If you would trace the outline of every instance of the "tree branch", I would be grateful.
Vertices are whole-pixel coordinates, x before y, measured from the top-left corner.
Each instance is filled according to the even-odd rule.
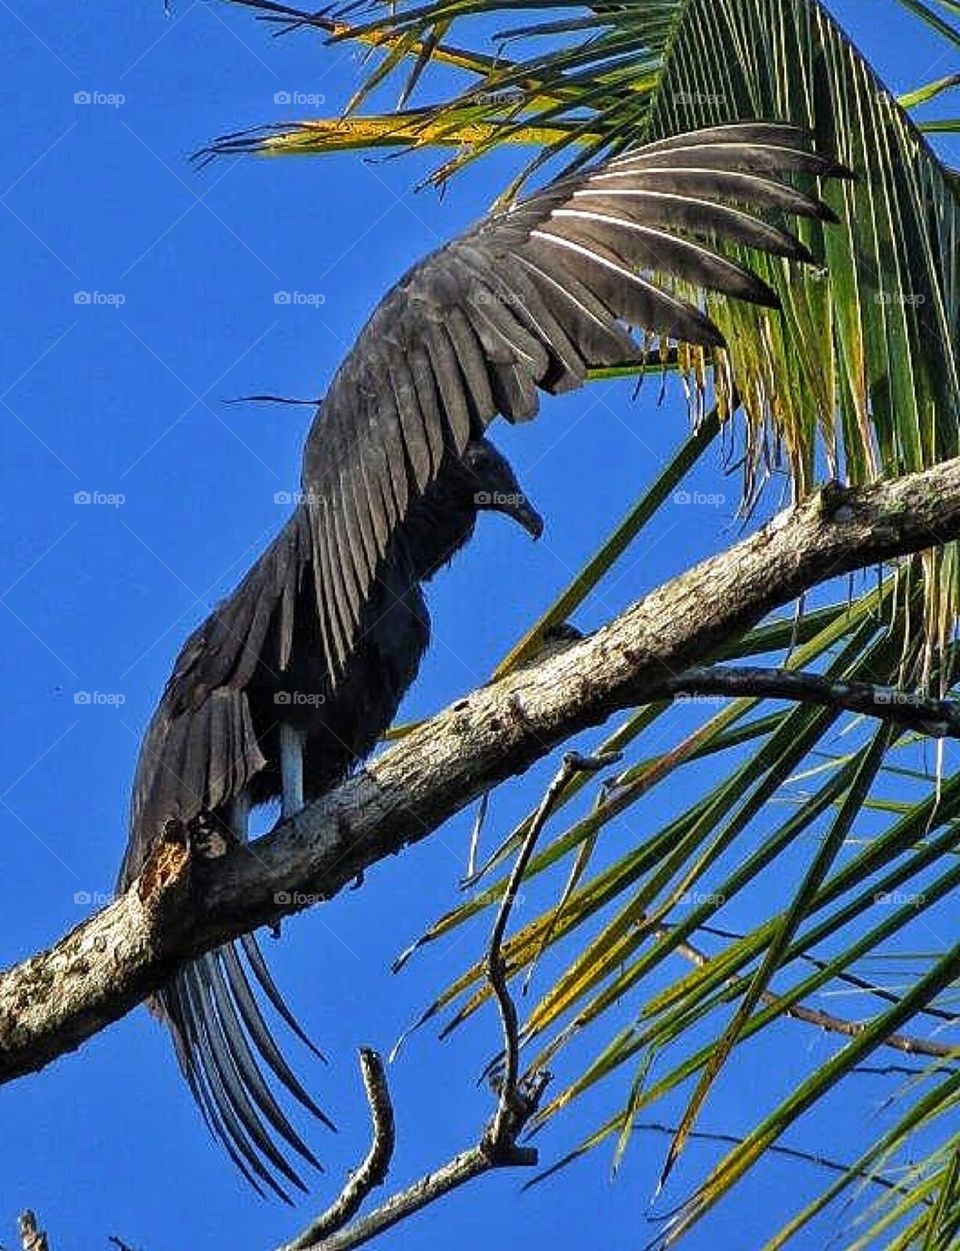
[[[339,1199],[325,1215],[282,1251],[351,1251],[471,1180],[497,1168],[514,1166],[531,1167],[539,1163],[536,1149],[518,1147],[518,1139],[538,1107],[550,1075],[536,1071],[519,1078],[519,1027],[517,1011],[509,990],[502,945],[520,883],[541,832],[570,779],[579,772],[599,770],[621,758],[615,752],[588,758],[576,752],[566,753],[561,766],[538,807],[518,854],[491,931],[486,962],[487,973],[500,1017],[504,1043],[502,1072],[496,1082],[497,1105],[477,1145],[393,1196],[375,1210],[344,1230],[335,1225],[333,1234],[322,1239],[315,1234],[331,1230],[327,1218],[341,1204]]]
[[[833,576],[960,538],[960,458],[900,479],[850,491],[831,483],[805,503],[780,514],[748,539],[660,586],[600,631],[463,698],[367,765],[365,769],[266,836],[211,863],[191,862],[179,844],[161,845],[129,892],[56,943],[0,975],[0,1082],[31,1072],[77,1046],[160,987],[182,963],[234,937],[335,895],[371,865],[428,835],[483,791],[524,770],[559,744],[622,709],[648,701],[667,679],[700,662],[772,611]]]
[[[960,738],[960,702],[925,697],[909,691],[873,683],[833,681],[816,674],[771,668],[715,665],[692,667],[664,682],[664,693],[675,695],[770,698],[808,703],[862,714],[913,729],[933,737]]]
[[[486,1138],[488,1154],[494,1159],[506,1150],[516,1153],[517,1125],[526,1123],[534,1109],[519,1087],[519,1022],[515,1004],[509,992],[506,962],[503,953],[503,940],[516,897],[540,834],[571,779],[580,772],[595,772],[617,762],[621,753],[607,753],[591,758],[571,751],[565,755],[560,769],[548,788],[532,819],[515,861],[491,931],[486,960],[486,970],[491,989],[499,1007],[503,1031],[503,1062],[499,1082],[499,1103]],[[526,1153],[526,1158],[514,1161],[521,1163],[536,1163],[536,1151]]]
[[[345,1225],[351,1219],[374,1188],[386,1180],[395,1145],[395,1126],[393,1108],[382,1060],[378,1053],[368,1048],[360,1048],[360,1065],[373,1126],[372,1141],[367,1154],[360,1166],[350,1177],[337,1198],[315,1222],[280,1251],[301,1251],[320,1243]]]

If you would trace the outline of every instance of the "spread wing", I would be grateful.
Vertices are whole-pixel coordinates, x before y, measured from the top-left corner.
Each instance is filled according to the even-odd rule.
[[[297,600],[310,550],[304,511],[299,507],[236,589],[190,637],[181,652],[142,745],[133,792],[129,841],[118,881],[125,889],[140,871],[148,855],[169,825],[195,829],[216,809],[242,793],[266,763],[255,733],[247,689],[257,664],[279,673],[288,663],[294,642]],[[302,1085],[276,1043],[259,1001],[264,998],[295,1035],[319,1056],[275,985],[254,935],[247,935],[184,966],[152,1003],[171,1030],[180,1067],[209,1127],[256,1190],[288,1198],[284,1184],[305,1189],[282,1148],[287,1147],[319,1169],[320,1165],[273,1094],[270,1079],[316,1117],[331,1124]]]
[[[539,389],[555,394],[581,385],[588,368],[634,361],[639,351],[626,326],[658,338],[709,346],[722,345],[721,333],[701,309],[669,290],[673,279],[739,299],[776,307],[778,298],[753,273],[716,251],[718,244],[744,245],[798,261],[811,259],[798,239],[756,215],[766,209],[829,220],[834,216],[825,205],[784,181],[784,175],[842,176],[847,172],[810,149],[807,134],[785,124],[751,123],[712,128],[663,140],[549,185],[532,197],[486,219],[412,268],[377,307],[337,374],[309,433],[304,466],[318,610],[326,661],[333,676],[340,671],[356,637],[361,609],[391,534],[439,471],[445,447],[457,453],[499,413],[516,422],[535,416]]]
[[[133,790],[129,842],[119,878],[122,890],[138,875],[146,858],[169,824],[186,826],[241,793],[265,764],[254,730],[246,690],[258,664],[278,673],[287,667],[294,639],[297,597],[312,545],[306,530],[308,520],[301,505],[237,587],[192,634],[184,646],[142,744]]]

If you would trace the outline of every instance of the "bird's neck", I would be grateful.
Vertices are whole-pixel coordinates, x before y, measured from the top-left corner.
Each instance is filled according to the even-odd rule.
[[[476,521],[476,509],[472,504],[456,505],[447,501],[433,500],[429,494],[420,498],[412,505],[404,522],[399,537],[414,580],[429,581],[438,570],[445,566],[472,535]]]

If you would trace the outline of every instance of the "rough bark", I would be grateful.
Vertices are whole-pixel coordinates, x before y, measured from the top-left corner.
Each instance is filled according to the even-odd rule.
[[[131,890],[53,945],[0,975],[0,1082],[35,1071],[120,1017],[163,983],[180,963],[235,936],[331,897],[373,864],[430,834],[481,792],[524,770],[572,735],[604,721],[613,711],[642,703],[673,677],[804,591],[837,575],[960,537],[960,458],[901,479],[854,491],[830,484],[803,505],[780,514],[751,537],[661,586],[600,631],[465,697],[376,758],[346,783],[256,842],[209,865],[193,864],[175,844],[160,849]]]

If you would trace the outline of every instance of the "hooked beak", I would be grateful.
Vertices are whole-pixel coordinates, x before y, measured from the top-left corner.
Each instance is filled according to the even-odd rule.
[[[543,532],[545,523],[542,517],[523,495],[520,495],[504,509],[505,513],[525,529],[535,541],[539,539]]]

